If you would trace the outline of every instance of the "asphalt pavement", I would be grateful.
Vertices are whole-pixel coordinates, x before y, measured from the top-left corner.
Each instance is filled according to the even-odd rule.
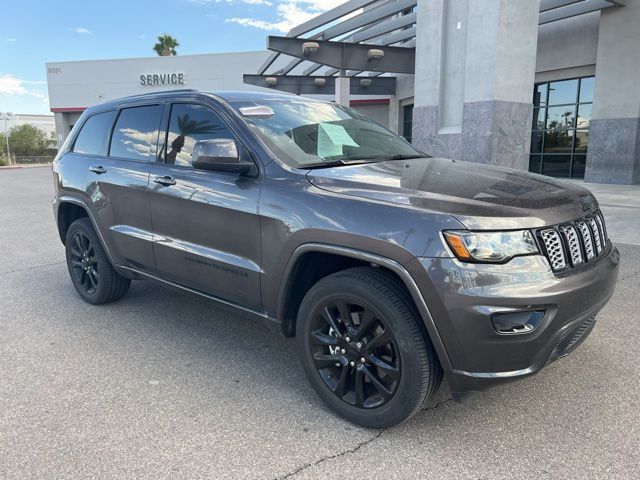
[[[128,295],[117,303],[98,307],[85,304],[75,292],[68,277],[51,210],[52,182],[49,168],[0,170],[0,479],[150,478],[346,479],[365,478],[404,479],[638,478],[640,470],[640,348],[638,323],[640,307],[640,246],[618,244],[623,260],[616,293],[600,315],[593,333],[573,354],[554,363],[535,376],[472,396],[461,404],[447,399],[443,389],[428,409],[401,426],[381,431],[360,429],[339,418],[323,405],[306,381],[295,356],[293,341],[206,301],[171,291],[149,282],[134,282]]]

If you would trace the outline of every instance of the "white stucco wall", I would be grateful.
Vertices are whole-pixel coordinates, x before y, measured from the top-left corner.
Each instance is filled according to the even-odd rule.
[[[533,84],[535,69],[534,55],[538,30],[532,20],[538,17],[537,2],[529,0],[494,0],[485,2],[466,0],[451,2],[443,0],[423,0],[418,3],[418,22],[416,42],[416,55],[419,60],[416,65],[415,106],[439,106],[439,116],[444,119],[443,127],[460,123],[463,103],[496,100],[526,103],[530,101],[531,93],[528,86]]]
[[[159,90],[165,90],[181,88],[191,88],[208,91],[217,90],[254,90],[259,87],[243,84],[242,74],[255,72],[263,62],[268,53],[267,51],[197,55],[181,55],[166,57],[156,57],[47,63],[47,79],[51,109],[85,108],[112,99]],[[141,85],[140,75],[157,75],[182,74],[184,81],[183,85]]]
[[[594,74],[597,54],[600,11],[570,18],[539,26],[538,35],[538,43],[536,63],[536,81],[545,81],[590,75]]]
[[[640,118],[640,89],[638,85],[640,78],[640,0],[627,0],[624,8],[604,10],[601,14],[601,19],[598,43],[598,57],[596,69],[596,77],[593,118],[600,119]]]
[[[53,131],[55,133],[55,123],[53,115],[18,114],[15,114],[7,118],[7,129],[11,130],[11,128],[26,124],[29,124],[40,129],[49,137]],[[0,130],[4,131],[4,122],[0,122]]]

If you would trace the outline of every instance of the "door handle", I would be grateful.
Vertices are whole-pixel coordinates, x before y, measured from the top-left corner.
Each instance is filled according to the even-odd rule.
[[[176,181],[173,177],[169,176],[157,176],[152,180],[156,183],[164,186],[168,186],[175,185]]]
[[[107,168],[106,170],[103,166],[92,166],[89,168],[89,172],[90,171],[97,174],[103,174],[107,172]]]

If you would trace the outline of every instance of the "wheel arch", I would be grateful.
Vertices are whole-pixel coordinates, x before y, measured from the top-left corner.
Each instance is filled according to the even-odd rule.
[[[294,251],[286,267],[283,277],[277,303],[277,316],[281,321],[282,334],[290,337],[295,335],[295,325],[297,313],[302,299],[308,290],[320,279],[335,272],[360,265],[370,265],[387,270],[393,274],[409,293],[420,315],[427,334],[433,344],[442,366],[446,371],[451,368],[451,363],[430,311],[417,285],[407,270],[399,263],[389,258],[368,252],[346,247],[317,243],[308,243],[300,246]],[[304,270],[310,264],[313,270]],[[318,260],[322,261],[320,266]]]
[[[116,270],[119,270],[116,264],[103,235],[97,224],[93,215],[87,204],[80,199],[74,197],[64,196],[59,199],[56,217],[59,234],[63,244],[65,244],[67,231],[71,224],[76,220],[80,218],[88,218],[91,223],[94,230],[109,260]],[[74,218],[74,214],[79,216]]]
[[[73,222],[81,218],[89,218],[89,214],[85,206],[79,203],[67,200],[60,202],[57,212],[57,226],[60,239],[64,245],[66,241],[66,236],[69,228]]]

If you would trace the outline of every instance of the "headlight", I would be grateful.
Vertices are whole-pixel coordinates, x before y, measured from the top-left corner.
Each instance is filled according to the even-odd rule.
[[[515,256],[540,253],[533,236],[529,230],[522,230],[518,231],[488,232],[454,231],[443,231],[444,238],[458,259],[469,262],[476,262],[499,263],[504,262]]]

